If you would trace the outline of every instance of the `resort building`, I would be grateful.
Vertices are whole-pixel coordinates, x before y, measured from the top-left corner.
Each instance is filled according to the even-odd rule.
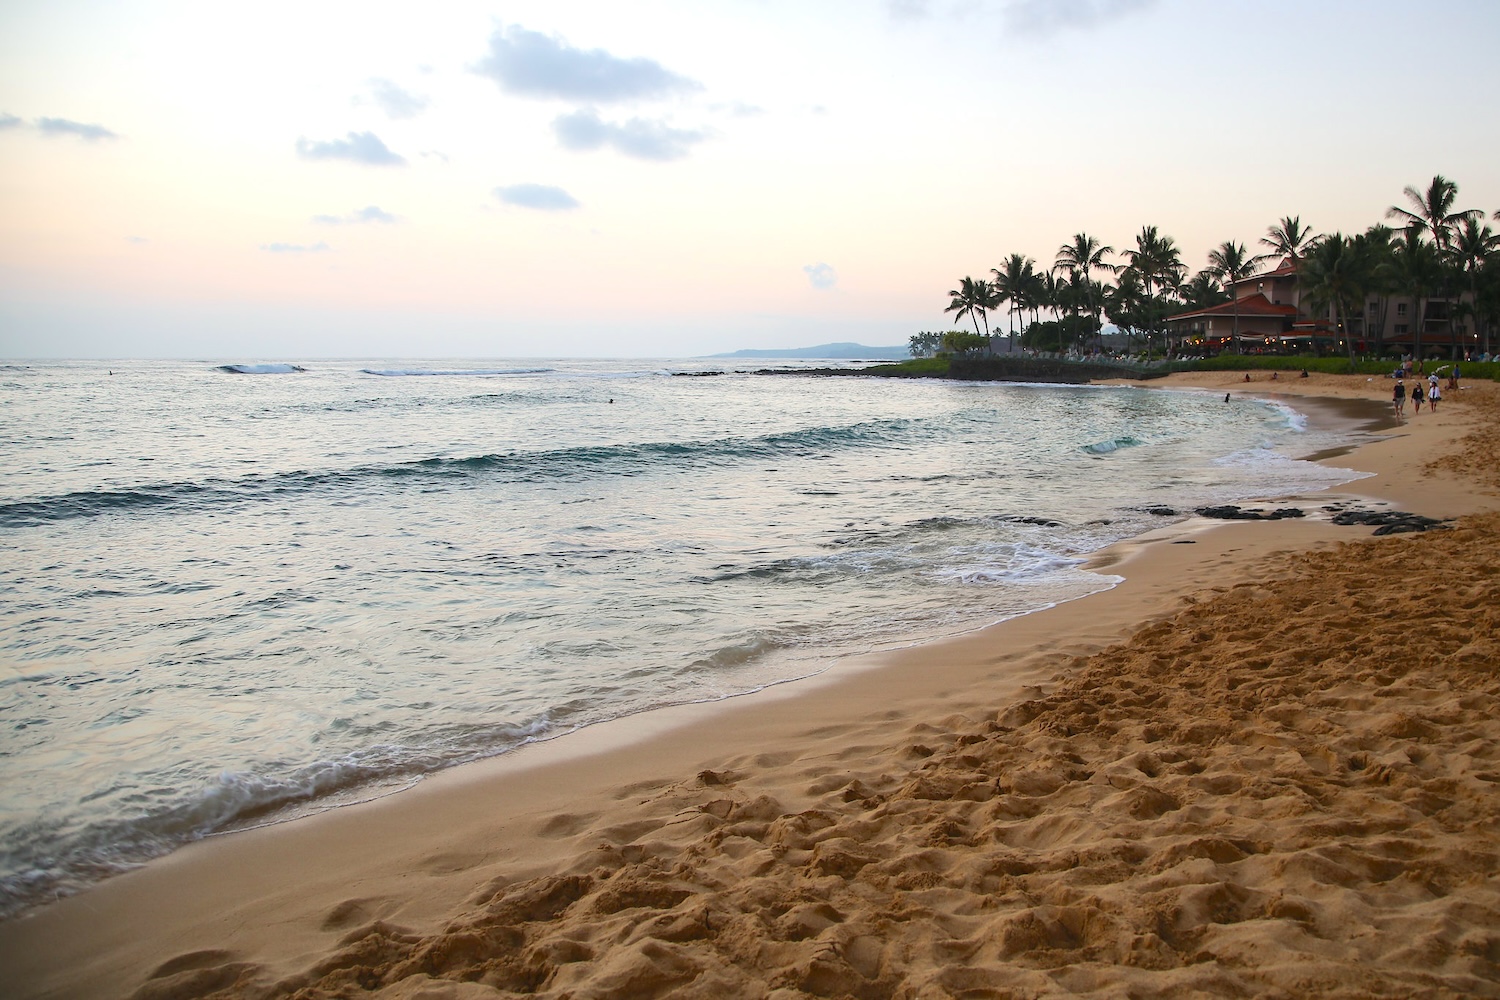
[[[1411,296],[1368,294],[1352,316],[1339,316],[1341,329],[1335,329],[1332,308],[1315,314],[1304,307],[1298,286],[1296,258],[1287,257],[1273,270],[1244,278],[1234,284],[1232,301],[1206,308],[1176,314],[1167,319],[1168,340],[1183,349],[1228,350],[1237,330],[1240,353],[1293,353],[1309,350],[1343,353],[1346,335],[1354,338],[1354,352],[1379,356],[1417,355],[1451,357],[1456,350],[1460,358],[1480,352],[1480,339],[1472,311],[1461,307],[1471,298],[1467,291],[1455,297],[1415,299]]]

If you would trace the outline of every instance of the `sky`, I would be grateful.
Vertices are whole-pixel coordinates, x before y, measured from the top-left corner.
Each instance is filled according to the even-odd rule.
[[[8,0],[0,6],[0,356],[11,358],[671,357],[828,343],[903,344],[916,332],[952,328],[947,291],[1019,251],[1046,266],[1078,231],[1123,249],[1146,224],[1173,238],[1194,269],[1225,239],[1252,246],[1282,216],[1296,215],[1319,232],[1361,232],[1438,173],[1459,183],[1458,208],[1500,209],[1500,2],[1473,0],[443,0],[421,5],[373,0]]]

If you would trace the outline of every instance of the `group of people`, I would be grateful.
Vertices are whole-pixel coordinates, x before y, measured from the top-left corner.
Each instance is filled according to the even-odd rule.
[[[1430,412],[1435,413],[1442,396],[1438,375],[1434,373],[1428,376],[1425,388],[1420,378],[1414,380],[1410,392],[1414,413],[1419,413],[1425,397]],[[1407,396],[1407,388],[1403,379],[1397,377],[1393,390],[1393,405],[1398,419],[1404,416]],[[1450,377],[1450,387],[1455,382]]]

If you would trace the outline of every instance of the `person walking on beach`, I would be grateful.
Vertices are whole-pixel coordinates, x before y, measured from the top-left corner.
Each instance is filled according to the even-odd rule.
[[[1419,415],[1422,403],[1425,395],[1420,383],[1417,383],[1411,395],[1411,401],[1414,415]]]
[[[1438,384],[1434,381],[1430,386],[1428,393],[1429,412],[1435,414],[1438,403],[1441,398],[1441,391]]]
[[[1406,388],[1403,381],[1398,379],[1394,386],[1392,399],[1394,409],[1398,419],[1404,415],[1404,411],[1406,398]]]

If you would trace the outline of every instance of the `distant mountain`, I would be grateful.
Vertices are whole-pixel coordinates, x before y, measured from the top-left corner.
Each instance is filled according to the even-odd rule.
[[[896,359],[906,359],[910,357],[909,349],[905,346],[871,347],[849,342],[825,344],[813,347],[790,349],[745,349],[730,353],[710,355],[714,358],[767,358],[860,359],[891,360]]]

